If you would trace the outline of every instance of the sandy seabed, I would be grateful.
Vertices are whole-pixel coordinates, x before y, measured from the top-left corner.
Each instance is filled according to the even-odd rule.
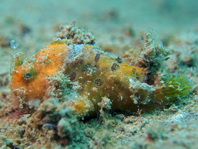
[[[136,114],[116,113],[107,114],[106,118],[92,118],[85,121],[81,121],[73,127],[83,130],[72,132],[75,136],[73,140],[55,139],[52,137],[55,130],[45,130],[39,131],[33,128],[28,128],[27,121],[30,115],[25,115],[18,120],[14,120],[8,116],[1,116],[0,121],[0,144],[1,148],[90,148],[132,148],[136,149],[173,148],[196,149],[198,145],[198,104],[197,87],[198,75],[198,19],[197,17],[198,1],[194,0],[173,0],[141,0],[143,1],[127,0],[123,1],[119,0],[75,0],[71,1],[67,0],[36,0],[32,1],[22,0],[0,0],[0,85],[0,112],[3,113],[3,110],[10,107],[9,102],[9,80],[13,62],[13,55],[19,52],[24,52],[27,56],[31,56],[51,42],[58,30],[60,24],[66,24],[75,20],[77,25],[86,29],[93,33],[96,39],[96,43],[105,51],[112,52],[122,57],[126,51],[134,48],[144,33],[150,33],[157,41],[161,41],[165,46],[174,52],[164,64],[169,72],[176,72],[184,74],[194,83],[194,88],[193,92],[179,103],[173,104],[160,110],[155,109],[149,113],[142,113],[138,110]]]

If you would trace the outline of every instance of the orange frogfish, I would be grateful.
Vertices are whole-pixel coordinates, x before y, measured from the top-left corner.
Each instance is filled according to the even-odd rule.
[[[31,58],[23,60],[16,58],[14,70],[11,74],[11,79],[10,88],[12,93],[11,97],[13,108],[14,109],[18,108],[25,109],[27,113],[32,112],[30,104],[37,100],[40,104],[52,97],[60,99],[60,101],[64,102],[64,106],[72,108],[78,116],[86,116],[92,113],[96,113],[100,108],[98,103],[100,103],[104,97],[110,99],[111,103],[111,110],[119,110],[136,111],[140,108],[150,109],[154,105],[162,103],[162,101],[168,102],[169,101],[175,100],[179,93],[183,93],[181,89],[185,90],[185,95],[189,93],[190,89],[186,87],[179,88],[177,83],[173,82],[183,79],[174,79],[178,77],[170,77],[167,83],[151,84],[147,84],[149,68],[141,68],[133,66],[122,58],[110,53],[104,51],[95,44],[93,35],[73,25],[63,26],[58,34],[58,38],[51,43]]]

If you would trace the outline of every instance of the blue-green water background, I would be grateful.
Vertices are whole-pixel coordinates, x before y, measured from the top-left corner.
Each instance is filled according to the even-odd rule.
[[[181,30],[184,28],[190,28],[196,26],[198,22],[198,0],[17,0],[0,0],[0,17],[1,26],[6,17],[13,17],[20,20],[36,29],[36,27],[44,25],[45,27],[52,26],[56,23],[62,23],[69,22],[73,20],[76,20],[91,30],[102,30],[107,32],[112,31],[112,28],[118,27],[124,24],[129,24],[133,25],[136,30],[144,30],[150,28],[154,28],[158,32],[165,32],[175,30]],[[117,14],[117,19],[107,15],[112,12]],[[101,29],[103,25],[105,28]]]

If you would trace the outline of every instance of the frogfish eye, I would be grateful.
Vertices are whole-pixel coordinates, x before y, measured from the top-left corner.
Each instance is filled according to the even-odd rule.
[[[32,78],[33,74],[29,72],[28,72],[23,75],[24,79],[28,80]]]

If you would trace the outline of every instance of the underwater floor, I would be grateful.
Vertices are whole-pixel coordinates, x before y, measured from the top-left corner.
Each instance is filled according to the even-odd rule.
[[[123,1],[119,0],[75,0],[71,1],[67,0],[28,0],[0,0],[0,106],[0,148],[22,149],[27,148],[33,149],[42,148],[52,149],[71,148],[80,148],[101,149],[106,148],[125,149],[164,149],[168,148],[179,149],[196,149],[198,145],[198,57],[198,0],[144,0],[140,1],[130,0]]]

